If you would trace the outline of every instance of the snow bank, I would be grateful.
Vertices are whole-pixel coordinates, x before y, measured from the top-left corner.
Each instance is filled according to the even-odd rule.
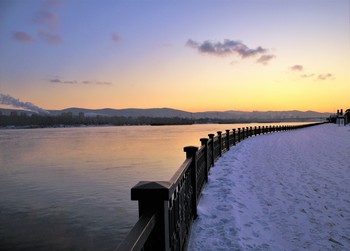
[[[221,157],[212,169],[198,207],[198,219],[193,223],[189,246],[189,250],[326,250],[350,250],[350,127],[340,127],[333,124],[327,124],[319,126],[292,131],[271,134],[250,138],[242,142]]]

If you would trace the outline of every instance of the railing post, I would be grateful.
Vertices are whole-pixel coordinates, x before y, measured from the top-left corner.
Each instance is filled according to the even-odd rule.
[[[215,158],[215,154],[214,149],[215,151],[214,140],[214,134],[208,134],[209,138],[211,141],[212,142],[211,147],[212,147],[211,152],[212,156],[211,157],[211,166],[214,166]]]
[[[226,140],[227,144],[226,145],[227,151],[230,150],[230,130],[227,129],[226,132]]]
[[[248,136],[252,137],[253,135],[253,127],[250,127],[250,134],[249,132],[250,135]]]
[[[150,182],[142,181],[137,184],[131,189],[131,200],[138,200],[139,212],[139,217],[145,214],[152,214],[156,213],[159,220],[156,224],[153,231],[146,244],[144,250],[170,250],[169,223],[169,187],[171,186],[170,182],[163,181],[155,182]]]
[[[236,129],[233,129],[233,145],[236,145],[236,132],[235,134]]]
[[[198,215],[197,214],[197,171],[197,167],[196,154],[198,150],[198,147],[192,146],[188,146],[183,148],[186,153],[186,158],[192,158],[192,161],[190,166],[191,172],[191,185],[193,190],[192,199],[192,210],[194,219],[196,219]]]
[[[219,157],[223,156],[222,155],[222,132],[221,131],[217,131],[219,142]]]
[[[238,140],[236,141],[240,142],[241,140],[241,128],[238,128]]]
[[[208,182],[209,165],[211,165],[208,162],[208,143],[209,139],[207,138],[202,138],[200,139],[202,146],[206,147],[204,148],[205,154],[205,181]]]
[[[241,132],[242,136],[241,134],[241,140],[244,140],[245,138],[245,129],[243,128],[242,127]]]

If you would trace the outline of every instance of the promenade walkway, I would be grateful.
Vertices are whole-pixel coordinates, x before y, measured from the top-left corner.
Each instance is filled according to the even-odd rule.
[[[327,124],[318,126],[297,130],[253,137],[243,141],[222,156],[211,170],[208,182],[204,190],[198,206],[198,219],[193,223],[189,246],[189,250],[217,250],[350,250],[350,126],[342,127],[332,124]]]

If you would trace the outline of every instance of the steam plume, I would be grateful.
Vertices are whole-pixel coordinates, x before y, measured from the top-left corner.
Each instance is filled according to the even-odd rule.
[[[10,105],[16,107],[22,108],[37,113],[42,113],[49,114],[49,112],[29,102],[23,102],[18,99],[13,97],[9,95],[1,94],[0,92],[0,104]]]

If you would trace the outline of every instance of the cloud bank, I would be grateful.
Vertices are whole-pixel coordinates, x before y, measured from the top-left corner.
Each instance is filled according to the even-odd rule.
[[[267,52],[267,49],[265,49],[260,46],[254,49],[250,48],[243,43],[239,41],[225,39],[224,42],[217,42],[215,43],[208,40],[200,43],[190,39],[186,42],[186,46],[196,50],[200,53],[212,55],[217,56],[227,56],[236,54],[244,58],[251,57]]]
[[[265,54],[268,53],[268,49],[259,46],[255,48],[249,48],[247,45],[240,41],[236,40],[225,39],[223,42],[214,42],[207,40],[201,43],[193,40],[189,38],[185,45],[190,48],[195,49],[198,53],[220,57],[234,56],[238,56],[243,59],[255,57],[259,57],[255,62],[263,65],[267,65],[269,61],[277,56],[270,54]]]

